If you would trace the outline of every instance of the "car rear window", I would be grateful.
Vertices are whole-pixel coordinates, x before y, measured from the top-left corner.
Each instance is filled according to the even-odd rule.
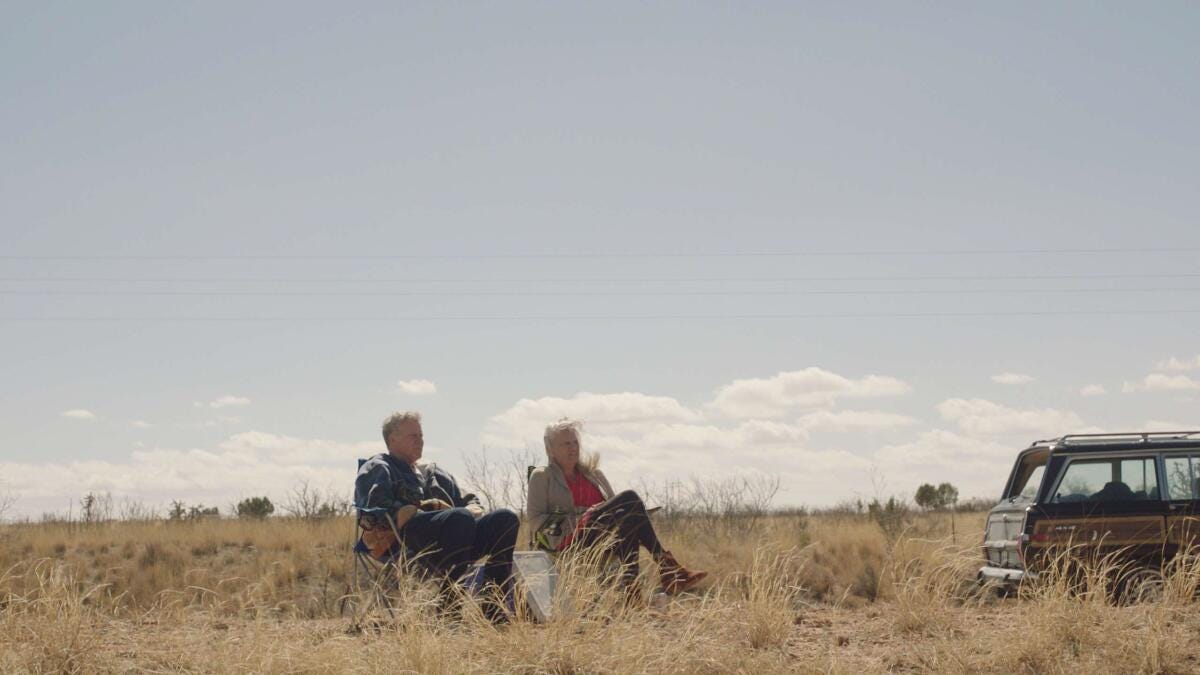
[[[1024,477],[1024,482],[1014,485],[1013,494],[1013,500],[1018,499],[1028,501],[1033,500],[1036,496],[1038,488],[1041,483],[1045,467],[1044,463],[1033,467]]]
[[[1002,498],[1012,501],[1031,501],[1035,499],[1043,479],[1045,467],[1049,457],[1049,451],[1045,447],[1022,453],[1015,468],[1011,483]]]
[[[1054,495],[1052,501],[1060,503],[1077,502],[1159,500],[1159,492],[1155,458],[1111,458],[1075,460],[1069,463]]]

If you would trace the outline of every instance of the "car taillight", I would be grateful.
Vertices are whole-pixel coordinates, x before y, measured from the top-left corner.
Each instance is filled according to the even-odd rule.
[[[1017,550],[1019,558],[1023,567],[1027,565],[1025,558],[1026,548],[1031,542],[1042,544],[1049,542],[1050,538],[1049,533],[1044,532],[1031,535],[1027,534],[1022,534],[1017,537]]]

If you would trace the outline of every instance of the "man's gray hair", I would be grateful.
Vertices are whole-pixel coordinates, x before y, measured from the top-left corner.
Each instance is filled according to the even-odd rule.
[[[421,419],[420,413],[411,411],[401,411],[392,414],[383,421],[382,426],[382,436],[386,443],[390,434],[394,431],[401,425],[408,422],[415,422],[419,423]]]
[[[544,434],[544,443],[546,451],[549,452],[551,446],[552,440],[560,434],[569,431],[573,432],[578,438],[583,426],[581,421],[564,417],[546,427]]]

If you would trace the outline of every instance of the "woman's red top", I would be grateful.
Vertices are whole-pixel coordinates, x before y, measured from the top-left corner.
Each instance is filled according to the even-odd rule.
[[[588,508],[604,501],[603,495],[599,488],[586,478],[582,471],[576,471],[574,479],[568,478],[566,482],[571,492],[574,505],[578,508]]]
[[[566,482],[571,492],[575,507],[588,509],[604,502],[603,494],[596,485],[587,479],[581,471],[577,471],[574,478],[567,478]],[[575,530],[566,534],[560,542],[558,547],[559,551],[565,550],[575,537],[576,533],[586,527],[593,512],[589,509],[578,520]]]

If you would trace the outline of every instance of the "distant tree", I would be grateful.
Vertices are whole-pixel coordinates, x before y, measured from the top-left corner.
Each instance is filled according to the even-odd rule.
[[[168,520],[175,521],[182,521],[187,517],[188,513],[186,505],[182,502],[177,500],[172,502],[168,511]]]
[[[938,499],[938,490],[934,485],[926,483],[919,486],[914,497],[914,501],[918,507],[924,510],[929,510],[934,509]]]
[[[919,486],[914,497],[915,504],[926,511],[933,510],[940,511],[952,508],[958,502],[959,490],[950,483],[942,483],[936,486],[927,483]]]
[[[265,518],[275,512],[274,504],[266,496],[262,497],[252,497],[243,500],[236,505],[236,515],[240,518],[251,518],[258,519]]]
[[[959,496],[959,490],[951,484],[947,482],[938,485],[936,489],[937,497],[937,507],[939,510],[950,509],[957,503]]]

